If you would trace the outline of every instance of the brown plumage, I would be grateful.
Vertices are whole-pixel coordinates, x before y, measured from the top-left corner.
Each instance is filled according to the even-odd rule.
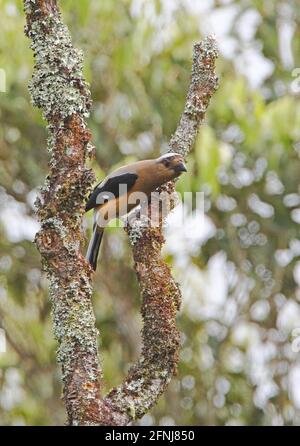
[[[136,194],[143,193],[147,197],[160,186],[177,177],[186,170],[183,157],[175,153],[169,153],[156,159],[139,161],[119,168],[110,174],[100,183],[96,187],[90,196],[86,205],[86,212],[94,208],[94,228],[93,235],[90,241],[86,257],[95,271],[96,269],[98,255],[104,229],[111,219],[116,217],[120,217],[126,214],[139,204]]]

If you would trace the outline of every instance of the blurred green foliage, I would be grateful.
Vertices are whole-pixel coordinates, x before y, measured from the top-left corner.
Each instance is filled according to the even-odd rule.
[[[299,84],[292,74],[293,68],[300,67],[299,50],[300,13],[296,0],[282,1],[134,0],[67,0],[60,2],[65,22],[70,28],[75,46],[83,49],[85,57],[84,74],[90,83],[94,103],[89,123],[97,150],[93,166],[99,179],[120,164],[158,155],[166,147],[184,106],[191,64],[192,44],[206,33],[216,31],[221,50],[217,68],[220,76],[220,88],[212,100],[206,123],[201,129],[195,148],[188,161],[189,171],[178,183],[178,191],[204,191],[206,216],[204,225],[192,214],[183,228],[167,228],[165,255],[183,289],[183,307],[177,321],[183,336],[179,371],[159,403],[140,423],[165,425],[300,424],[299,353],[293,347],[293,329],[300,327],[299,231],[300,213],[300,119]],[[0,424],[52,425],[65,423],[65,416],[61,396],[60,373],[55,361],[56,344],[53,338],[46,280],[40,270],[40,259],[32,242],[35,229],[33,200],[47,173],[46,129],[39,112],[31,106],[27,87],[34,63],[28,40],[23,34],[24,18],[21,0],[0,0],[1,15],[0,66],[6,72],[6,93],[0,93],[0,203],[0,327],[6,330],[7,353],[0,353]],[[101,347],[107,389],[119,383],[138,354],[140,346],[139,296],[127,239],[122,229],[110,228],[105,237],[100,268],[95,285],[94,306],[101,337]],[[85,227],[91,223],[88,216]]]

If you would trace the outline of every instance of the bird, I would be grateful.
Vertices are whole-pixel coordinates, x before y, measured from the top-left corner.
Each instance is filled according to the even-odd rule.
[[[121,167],[112,172],[94,188],[87,201],[85,211],[94,210],[94,218],[93,233],[87,249],[86,258],[94,271],[96,271],[98,255],[105,227],[112,218],[121,217],[128,213],[141,202],[135,199],[137,193],[142,193],[144,197],[149,198],[156,189],[166,183],[180,176],[182,173],[187,171],[183,156],[179,153],[169,152],[155,159],[150,159],[138,161]]]

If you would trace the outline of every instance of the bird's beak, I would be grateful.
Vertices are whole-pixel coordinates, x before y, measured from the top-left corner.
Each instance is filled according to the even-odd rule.
[[[180,162],[180,163],[176,165],[175,169],[176,173],[187,172],[187,170],[186,165],[182,162]]]

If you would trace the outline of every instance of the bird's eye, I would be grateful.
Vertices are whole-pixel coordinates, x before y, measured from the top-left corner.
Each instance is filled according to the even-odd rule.
[[[164,158],[163,163],[165,167],[169,167],[170,165],[171,164],[169,159],[165,159]]]

